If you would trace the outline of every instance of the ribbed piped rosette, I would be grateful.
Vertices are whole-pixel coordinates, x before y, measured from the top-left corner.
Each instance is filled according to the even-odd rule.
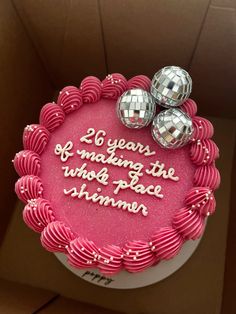
[[[23,150],[16,154],[14,159],[13,161],[14,167],[19,176],[29,175],[33,175],[38,176],[40,173],[41,164],[40,157],[38,154],[32,151],[28,150]]]
[[[29,202],[27,201],[33,199],[40,197],[42,197],[43,191],[43,187],[41,179],[37,176],[31,175],[25,175],[18,179],[15,185],[15,191],[19,199],[25,203]]]
[[[70,243],[74,238],[74,236],[70,228],[63,223],[59,221],[54,221],[50,223],[49,223],[43,230],[41,234],[41,242],[44,248],[45,248],[49,251],[54,252],[62,252],[66,253],[69,245]]]
[[[189,98],[189,99],[186,100],[180,107],[180,109],[188,114],[188,116],[193,117],[196,115],[197,111],[197,106],[194,100],[193,100]]]
[[[96,266],[99,258],[99,253],[98,249],[94,243],[93,241],[90,241],[86,239],[80,238],[76,238],[75,240],[71,241],[68,250],[68,260],[69,264],[75,267],[80,268],[92,268]]]
[[[106,77],[102,82],[102,97],[104,98],[117,100],[128,88],[128,83],[125,77],[121,74],[117,73],[113,73],[106,76]]]
[[[67,86],[60,91],[59,96],[57,100],[57,103],[66,114],[68,114],[74,111],[79,109],[82,105],[83,104],[81,91],[76,87],[74,86]]]
[[[153,265],[156,261],[156,257],[153,251],[154,249],[152,243],[150,243],[143,241],[129,241],[125,246],[123,252],[124,250],[124,263],[125,269],[129,271],[130,272],[137,272],[142,271]]]
[[[216,165],[209,165],[207,166],[201,166],[196,169],[194,176],[194,185],[200,187],[208,187],[213,190],[215,190],[219,187],[220,183],[220,175],[218,169],[214,166]]]
[[[46,103],[42,108],[40,114],[40,118],[39,120],[41,125],[45,126],[46,129],[48,129],[48,131],[52,132],[57,128],[64,122],[65,118],[65,114],[61,107],[54,103]]]
[[[31,150],[39,154],[39,155],[42,153],[46,146],[48,142],[50,137],[50,133],[49,132],[44,126],[37,124],[30,124],[32,125],[27,125],[24,130],[23,137],[23,145],[25,150]]]
[[[28,227],[32,229],[36,232],[42,232],[45,227],[51,222],[55,220],[55,219],[51,205],[48,201],[42,198],[36,198],[38,199],[33,199],[29,200],[23,211],[23,218],[24,222],[28,225]]]
[[[88,76],[81,82],[80,89],[82,94],[82,98],[84,103],[94,103],[99,101],[101,97],[102,90],[101,85],[101,81],[97,78],[93,76]]]
[[[147,76],[143,75],[138,75],[133,77],[129,80],[128,81],[128,89],[142,89],[146,91],[150,91],[151,83],[151,81]]]
[[[155,232],[152,237],[152,245],[153,251],[156,255],[158,260],[162,260],[165,259],[167,260],[173,258],[180,250],[183,244],[183,237],[179,234],[177,230],[176,230],[171,227],[165,227]]]
[[[114,245],[109,245],[100,249],[99,248],[98,263],[98,267],[102,273],[107,274],[114,274],[118,272],[122,269],[123,259],[123,253],[122,249],[118,246]]]

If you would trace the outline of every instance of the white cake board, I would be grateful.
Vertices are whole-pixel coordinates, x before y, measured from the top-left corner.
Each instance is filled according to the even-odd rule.
[[[56,257],[59,259],[62,264],[77,276],[93,284],[100,286],[109,288],[122,289],[130,289],[142,287],[150,285],[158,282],[166,278],[175,272],[186,263],[186,262],[192,255],[196,249],[201,239],[197,239],[199,240],[191,241],[191,240],[186,242],[179,253],[176,257],[170,260],[161,262],[157,265],[139,273],[131,274],[126,271],[122,271],[116,275],[112,276],[107,276],[103,275],[96,269],[92,269],[82,270],[71,267],[67,262],[67,258],[65,254],[59,253],[55,253]]]

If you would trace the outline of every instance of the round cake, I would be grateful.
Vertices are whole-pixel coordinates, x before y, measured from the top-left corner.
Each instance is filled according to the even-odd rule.
[[[133,273],[145,270],[163,260],[173,258],[180,250],[186,240],[195,240],[203,234],[207,215],[214,213],[216,205],[213,192],[220,185],[220,175],[215,166],[215,160],[219,155],[218,148],[211,138],[213,134],[213,126],[209,121],[196,115],[197,111],[196,103],[190,99],[185,100],[178,109],[192,119],[193,133],[187,145],[174,149],[168,149],[157,144],[151,134],[150,125],[139,129],[126,127],[119,119],[117,113],[117,101],[122,94],[128,90],[136,89],[149,92],[151,82],[149,78],[143,75],[136,76],[127,81],[123,75],[115,73],[108,76],[102,81],[92,76],[86,77],[81,83],[80,87],[67,86],[60,92],[56,103],[48,103],[42,107],[38,124],[27,125],[23,134],[23,150],[17,153],[13,161],[16,170],[20,177],[16,183],[15,190],[19,198],[26,204],[23,213],[23,219],[30,228],[39,233],[43,247],[52,252],[61,252],[67,255],[68,263],[78,269],[97,268],[104,274],[115,274],[123,269]],[[155,106],[155,114],[162,110],[160,106]]]

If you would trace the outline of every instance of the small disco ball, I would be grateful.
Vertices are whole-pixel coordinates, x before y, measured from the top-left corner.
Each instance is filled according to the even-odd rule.
[[[193,131],[192,120],[187,114],[180,110],[175,108],[170,108],[170,109],[162,111],[154,118],[152,125],[152,135],[154,139],[161,147],[166,148],[173,149],[181,147],[187,144],[191,138]]]
[[[151,93],[158,103],[164,107],[168,108],[172,107],[176,107],[182,104],[189,96],[192,90],[192,80],[188,72],[181,68],[176,66],[167,66],[156,72],[152,80],[151,87]]]
[[[130,128],[134,128],[138,129],[147,126],[153,119],[155,115],[156,110],[156,106],[155,101],[150,93],[141,89],[132,89],[123,93],[117,102],[117,115],[120,120],[126,127]]]

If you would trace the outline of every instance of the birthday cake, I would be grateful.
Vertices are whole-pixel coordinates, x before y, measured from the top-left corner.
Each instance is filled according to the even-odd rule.
[[[209,121],[196,115],[197,111],[196,103],[188,97],[191,90],[185,88],[189,83],[180,74],[181,84],[167,71],[155,76],[152,82],[147,76],[140,75],[127,80],[123,75],[116,73],[109,75],[102,81],[92,76],[86,77],[81,83],[80,87],[68,86],[61,90],[56,102],[48,103],[42,107],[38,124],[27,125],[23,133],[23,150],[17,153],[13,161],[16,170],[20,177],[16,183],[15,190],[20,200],[24,202],[23,219],[30,228],[39,233],[43,247],[52,252],[61,252],[67,255],[68,263],[74,267],[83,269],[98,268],[104,274],[116,274],[122,269],[133,273],[141,271],[177,255],[185,241],[198,239],[203,234],[207,216],[214,213],[216,205],[213,192],[220,185],[220,175],[214,164],[219,155],[217,145],[212,141],[213,127]],[[183,87],[182,95],[176,88],[176,84]],[[170,82],[166,81],[169,74]]]

